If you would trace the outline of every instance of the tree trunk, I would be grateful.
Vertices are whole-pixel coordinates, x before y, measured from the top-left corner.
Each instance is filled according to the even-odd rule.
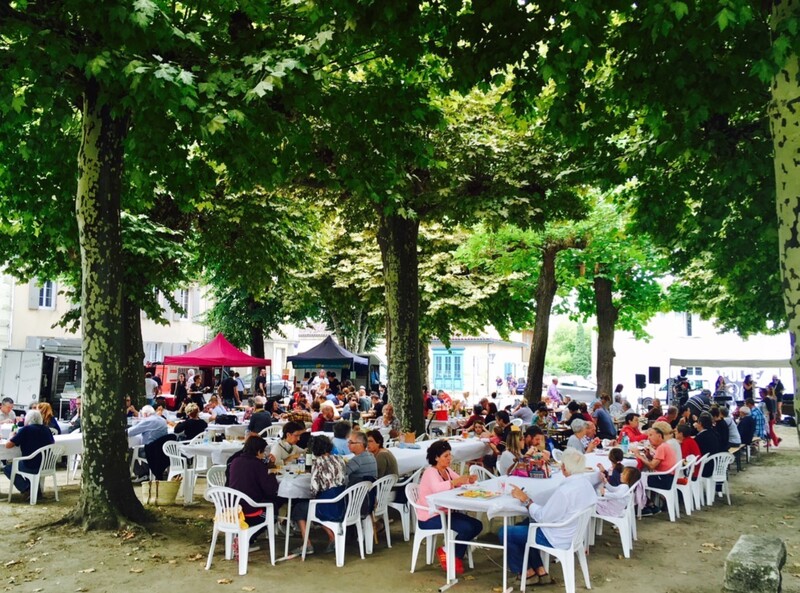
[[[536,312],[534,330],[531,347],[526,387],[524,393],[530,407],[535,408],[542,398],[542,389],[545,361],[549,337],[549,322],[553,303],[557,288],[557,283],[555,273],[555,260],[560,248],[556,246],[547,246],[543,251],[542,263],[539,275],[535,297],[536,303]]]
[[[795,418],[800,410],[800,313],[800,164],[797,159],[800,149],[800,112],[797,107],[800,96],[800,87],[798,80],[800,65],[796,51],[791,50],[783,69],[776,74],[772,86],[772,99],[769,109],[774,148],[774,160],[781,274],[788,328],[791,336],[791,364],[794,372]],[[797,1],[773,1],[770,26],[775,37],[784,20],[797,19],[800,8]],[[800,423],[797,430],[800,436]]]
[[[613,367],[615,354],[613,344],[615,327],[618,316],[618,309],[614,306],[612,295],[613,283],[609,278],[595,275],[594,284],[598,330],[597,363],[597,396],[604,394],[612,395],[613,387]]]
[[[421,384],[429,387],[431,386],[429,372],[430,363],[429,336],[421,336],[419,342],[420,368],[420,376]]]
[[[127,297],[123,297],[122,305],[123,311],[124,331],[122,363],[119,370],[120,376],[120,389],[118,405],[121,413],[124,409],[124,398],[129,396],[139,410],[146,403],[144,395],[143,370],[144,353],[141,326],[141,312],[138,306]]]
[[[419,220],[406,219],[398,215],[380,215],[377,237],[382,256],[386,306],[389,375],[391,383],[390,399],[394,405],[403,429],[424,432],[424,421],[422,411],[422,387],[420,371],[419,332],[419,295],[417,242],[419,230]]]
[[[112,116],[112,105],[98,99],[98,89],[92,84],[83,96],[82,139],[78,157],[78,181],[76,204],[82,267],[82,309],[83,355],[82,426],[84,447],[81,494],[72,518],[81,523],[84,529],[117,529],[125,520],[142,521],[145,517],[144,509],[134,493],[126,458],[128,450],[120,401],[122,374],[119,367],[125,364],[126,320],[122,296],[122,266],[123,259],[120,220],[121,182],[124,152],[123,143],[127,130],[127,117]],[[137,384],[143,386],[141,376]]]

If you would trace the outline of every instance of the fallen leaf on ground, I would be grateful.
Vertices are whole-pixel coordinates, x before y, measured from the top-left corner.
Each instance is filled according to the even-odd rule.
[[[702,552],[700,553],[708,554],[713,552],[713,550],[707,549],[702,549],[698,551]]]
[[[715,548],[716,546],[716,544],[706,542],[708,543],[701,543],[702,547],[711,548]]]
[[[250,592],[255,591],[255,587],[251,586],[243,586],[242,589],[244,591]]]
[[[793,515],[784,515],[783,518],[784,519],[788,520],[795,519],[795,516]]]
[[[88,591],[88,589],[84,587],[78,587],[80,588],[76,588],[75,591],[77,593],[82,593]]]
[[[203,555],[198,553],[193,556],[191,556],[187,559],[190,561],[195,561],[199,560],[203,558]]]
[[[25,527],[25,524],[23,523],[15,525],[14,524],[14,529],[20,529]]]
[[[800,573],[790,573],[791,575],[792,576],[800,578]]]
[[[143,569],[139,568],[132,568],[128,571],[131,573],[142,573],[143,571]]]
[[[17,560],[10,560],[4,564],[5,567],[9,567],[19,563],[19,561]]]
[[[463,580],[475,580],[475,579],[474,575],[466,575]]]
[[[80,573],[92,573],[96,571],[96,569],[94,568],[89,568],[81,570],[77,571]]]
[[[152,559],[160,559],[161,557],[162,556],[158,553],[153,553],[151,556]]]
[[[232,583],[232,579],[224,578],[220,579],[218,579],[217,582],[219,584],[230,584]]]
[[[33,588],[33,593],[38,593],[42,591],[44,589],[42,588],[35,588],[34,590]]]
[[[28,559],[28,562],[36,562],[38,561],[38,557],[32,557]]]
[[[177,564],[177,561],[173,559],[174,560],[170,560],[169,559],[168,564]]]

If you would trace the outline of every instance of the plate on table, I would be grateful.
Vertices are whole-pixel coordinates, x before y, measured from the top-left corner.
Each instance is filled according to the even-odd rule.
[[[458,494],[458,496],[469,498],[485,500],[491,499],[502,495],[500,492],[489,491],[480,489],[470,489],[472,490],[467,490]]]

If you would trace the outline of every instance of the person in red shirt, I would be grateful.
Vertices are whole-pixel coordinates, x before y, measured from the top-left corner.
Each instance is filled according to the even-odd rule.
[[[334,422],[335,411],[333,406],[329,405],[322,405],[320,409],[320,413],[312,423],[312,432],[320,432],[324,430],[325,422]]]
[[[685,459],[690,455],[694,455],[698,458],[702,456],[699,446],[692,435],[692,427],[686,424],[681,424],[677,426],[676,439],[681,445],[682,458]],[[694,477],[696,477],[699,471],[699,465],[694,468]]]
[[[621,429],[618,436],[620,443],[624,436],[628,436],[629,442],[640,442],[645,440],[648,438],[646,434],[641,432],[639,428],[639,415],[633,412],[629,412],[625,417],[625,424]]]

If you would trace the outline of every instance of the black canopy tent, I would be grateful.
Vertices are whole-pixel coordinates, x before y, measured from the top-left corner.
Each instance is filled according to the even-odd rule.
[[[302,353],[287,357],[288,362],[291,362],[295,369],[345,369],[354,370],[356,364],[366,366],[370,363],[368,359],[349,352],[334,341],[331,335],[318,345]]]

